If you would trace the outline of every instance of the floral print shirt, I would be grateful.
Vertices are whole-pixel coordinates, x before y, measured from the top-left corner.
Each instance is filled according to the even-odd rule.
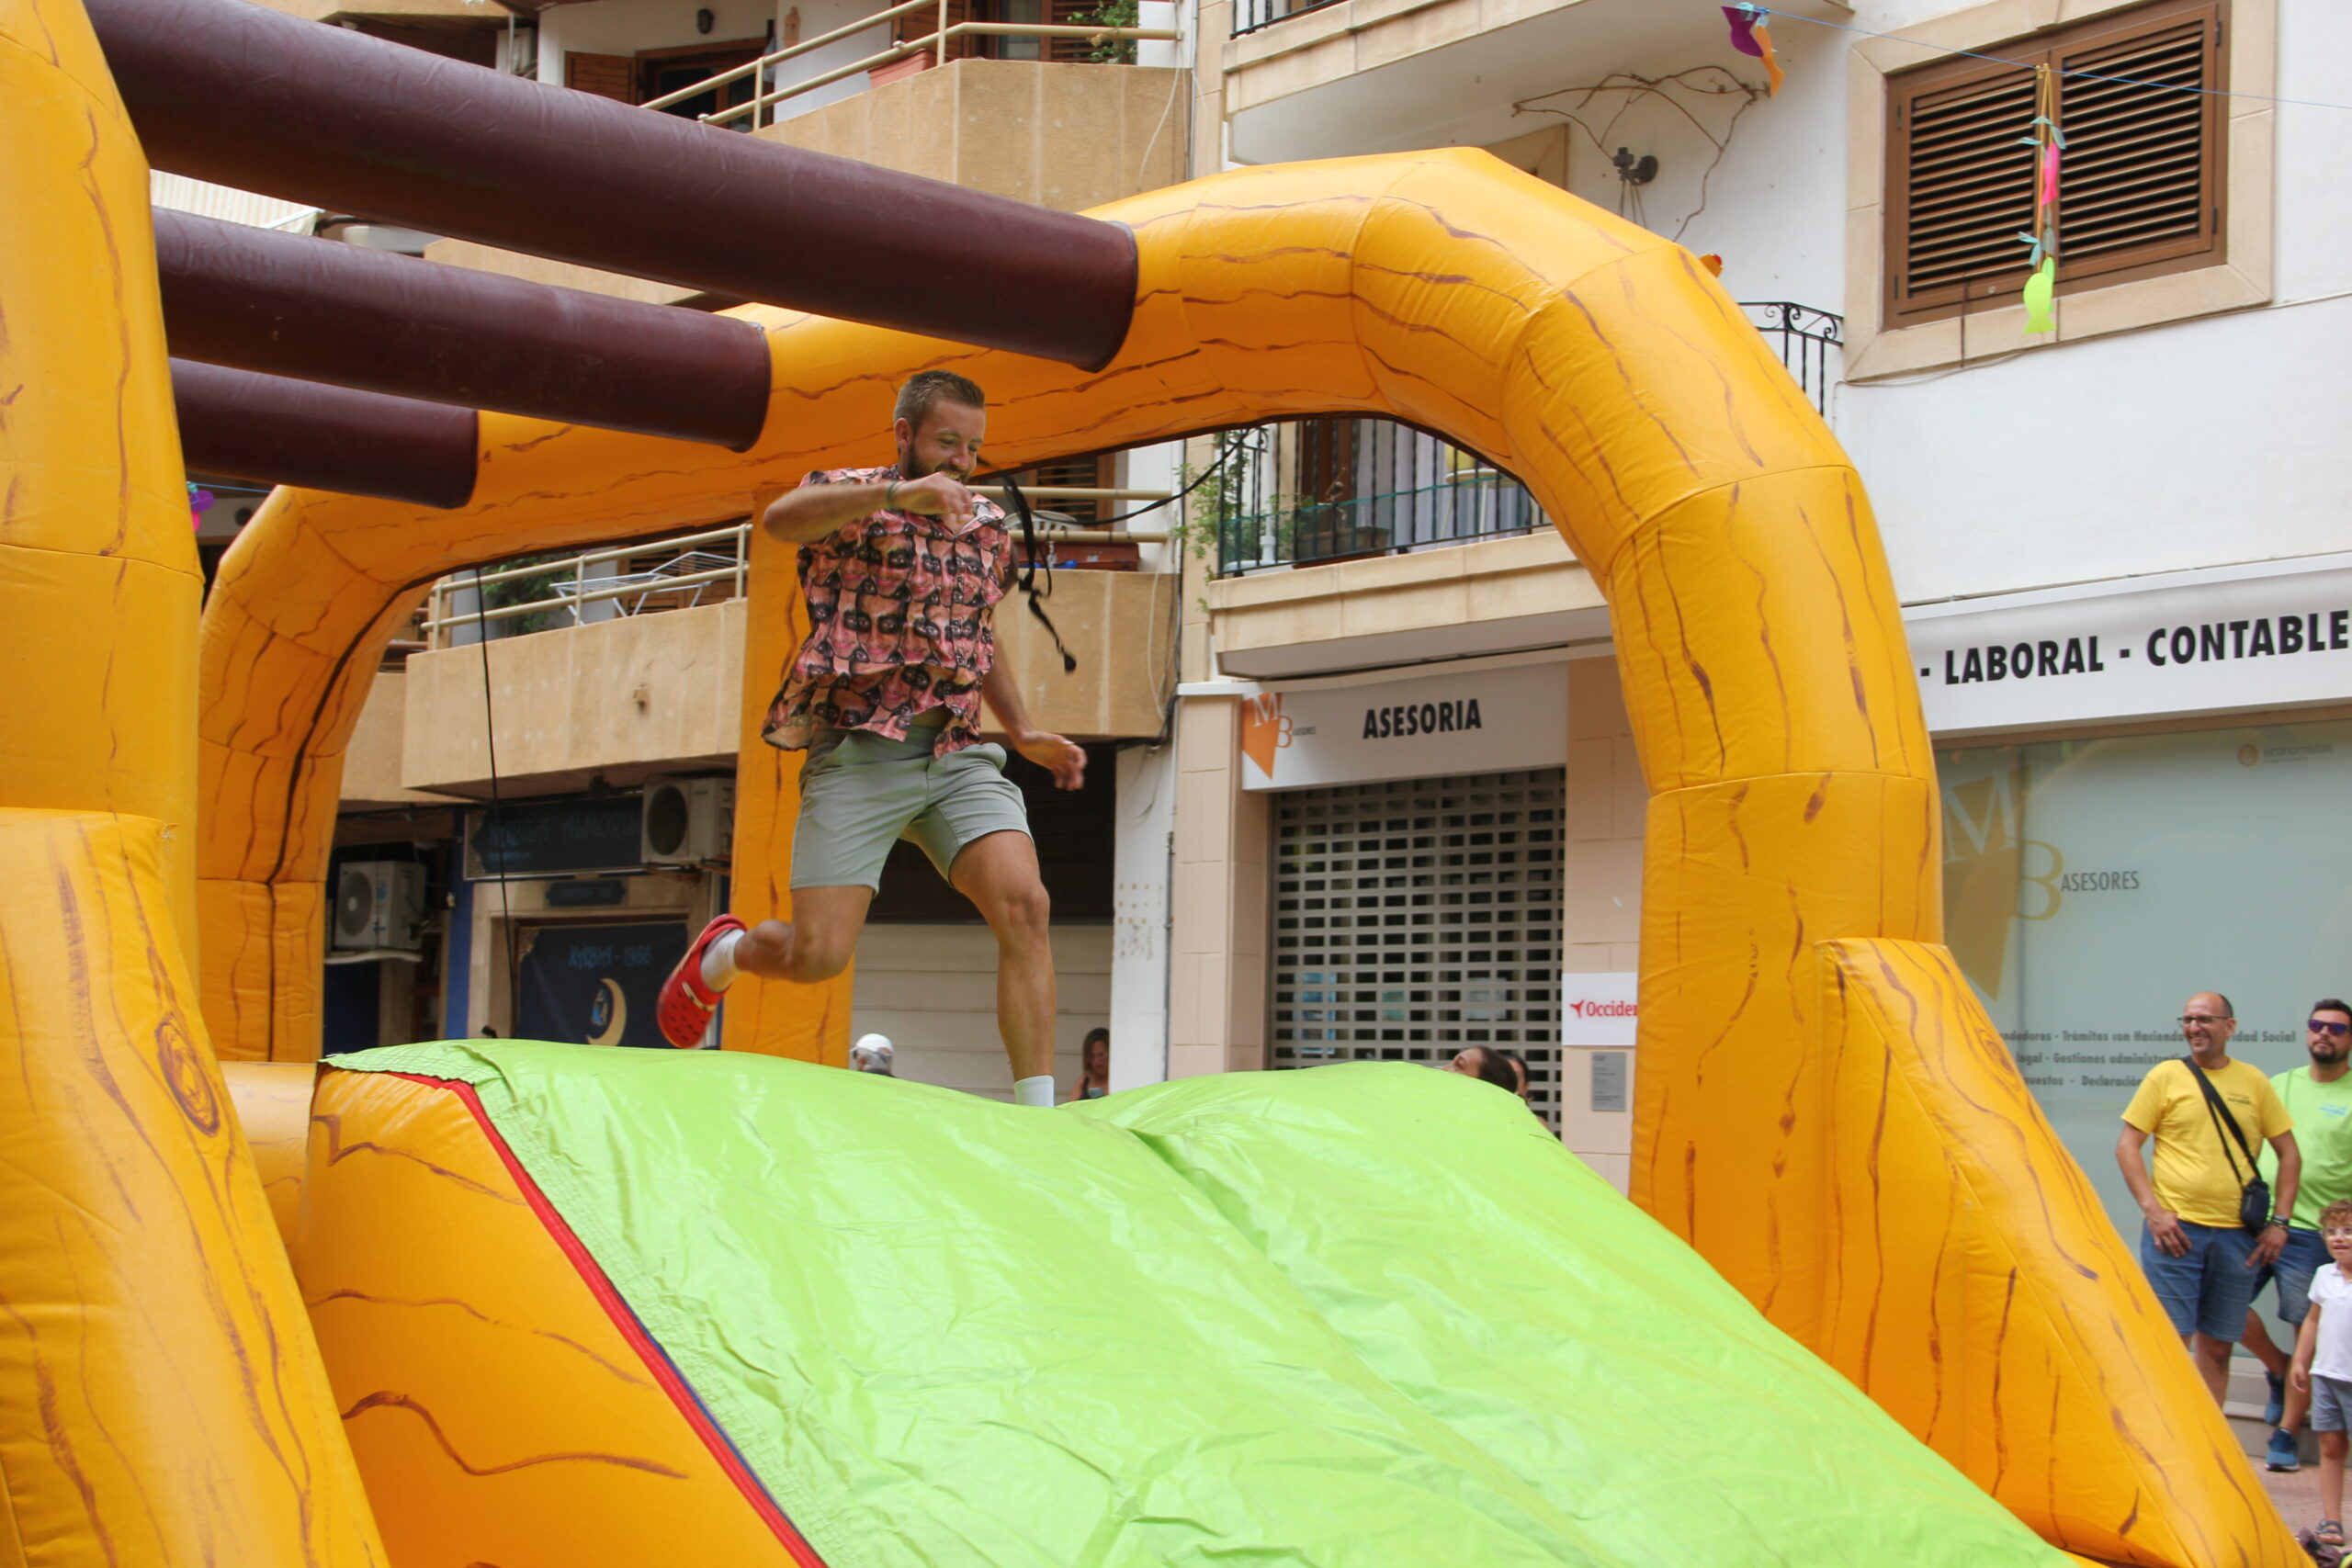
[[[782,750],[806,749],[817,726],[868,730],[893,739],[905,739],[913,720],[934,706],[949,715],[933,747],[937,756],[978,743],[982,680],[994,661],[991,609],[1003,595],[1011,567],[1012,543],[1001,508],[975,496],[973,529],[955,538],[942,518],[900,511],[876,511],[803,547],[798,571],[812,626],[766,716],[762,738]],[[802,484],[891,483],[901,476],[895,466],[812,471]]]

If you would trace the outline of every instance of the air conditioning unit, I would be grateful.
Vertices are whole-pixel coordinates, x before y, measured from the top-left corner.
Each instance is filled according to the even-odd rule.
[[[422,929],[425,916],[425,867],[409,861],[346,862],[338,873],[331,944],[336,951],[416,951],[422,946]]]
[[[731,844],[734,781],[729,778],[656,776],[646,780],[642,799],[641,857],[646,864],[696,865],[727,859]]]

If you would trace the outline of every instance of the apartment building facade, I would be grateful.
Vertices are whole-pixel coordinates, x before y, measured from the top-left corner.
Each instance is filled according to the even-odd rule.
[[[2186,990],[2218,987],[2237,1003],[2244,1054],[2273,1070],[2298,1059],[2301,1008],[2346,989],[2352,862],[2352,482],[2336,362],[2352,333],[2342,188],[2346,110],[2319,65],[2352,39],[2352,17],[2313,0],[1792,3],[1769,16],[1780,92],[1713,6],[1556,0],[1223,0],[1200,6],[1195,96],[1199,155],[1254,163],[1473,144],[1708,256],[1824,410],[1871,488],[1909,626],[1943,781],[1949,940],[2077,1159],[2127,1212],[2110,1155],[2117,1115],[2150,1061],[2180,1053],[2171,1019]],[[1645,792],[1616,693],[1606,610],[1586,573],[1476,457],[1371,421],[1311,421],[1264,434],[1256,491],[1227,504],[1192,615],[1181,699],[1170,1067],[1178,1072],[1366,1056],[1439,1061],[1482,1039],[1539,1057],[1566,1142],[1617,1180],[1626,1174]],[[2027,331],[2038,85],[2045,63],[2064,135],[2053,331]],[[1419,444],[1419,468],[1381,456]]]

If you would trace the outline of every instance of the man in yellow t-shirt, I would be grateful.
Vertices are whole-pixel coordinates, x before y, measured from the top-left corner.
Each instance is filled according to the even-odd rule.
[[[2150,1281],[2219,1404],[2222,1400],[2230,1352],[2241,1334],[2258,1271],[2275,1259],[2286,1241],[2301,1164],[2290,1116],[2270,1081],[2258,1068],[2226,1055],[2237,1025],[2230,1002],[2217,992],[2190,996],[2178,1021],[2190,1058],[2159,1063],[2148,1072],[2125,1111],[2116,1154],[2126,1182],[2143,1214],[2142,1261]],[[2266,1139],[2276,1153],[2278,1170],[2268,1225],[2256,1236],[2240,1223],[2243,1189],[2255,1173],[2253,1156]],[[2216,1090],[2235,1130],[2224,1130],[2204,1093],[2191,1061]],[[2155,1143],[2153,1183],[2142,1151],[2152,1136]]]

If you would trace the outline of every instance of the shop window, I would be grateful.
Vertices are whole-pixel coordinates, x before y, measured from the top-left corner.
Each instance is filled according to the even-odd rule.
[[[2150,1066],[2186,1053],[2175,1019],[2188,993],[2209,988],[2229,996],[2241,1023],[2230,1053],[2270,1073],[2306,1064],[2301,1026],[2315,998],[2352,993],[2352,722],[2256,725],[2154,735],[1962,748],[1938,753],[1943,818],[1946,944],[1975,989],[2041,1107],[2127,1236],[2141,1224],[2112,1156],[2120,1113]]]
[[[1960,314],[1973,301],[2014,299],[2028,276],[2029,250],[2018,234],[2031,228],[2037,152],[2023,142],[2035,117],[2037,64],[2078,73],[2059,78],[2060,121],[2067,141],[2061,166],[2059,287],[2061,293],[2213,265],[2222,261],[2227,0],[2163,0],[1989,49],[2015,65],[1958,56],[1887,77],[1887,186],[1884,209],[1885,325],[1909,325]]]

